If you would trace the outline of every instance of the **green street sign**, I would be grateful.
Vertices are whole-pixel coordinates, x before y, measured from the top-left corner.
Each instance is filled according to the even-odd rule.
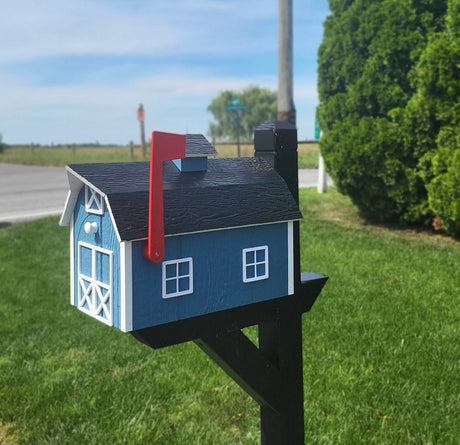
[[[246,110],[247,108],[248,107],[244,104],[233,104],[229,105],[226,105],[226,111],[231,111]]]
[[[314,136],[316,140],[319,140],[321,136],[321,133],[319,123],[317,118],[315,116],[315,131]]]

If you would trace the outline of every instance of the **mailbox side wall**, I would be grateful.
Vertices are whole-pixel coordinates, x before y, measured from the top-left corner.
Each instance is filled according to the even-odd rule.
[[[258,302],[288,295],[291,289],[289,283],[292,251],[289,247],[290,231],[288,227],[293,223],[278,223],[258,226],[165,237],[165,261],[187,258],[193,258],[193,293],[176,297],[162,298],[162,263],[152,263],[144,259],[141,252],[144,241],[132,242],[132,297],[133,329],[139,329]],[[267,279],[243,283],[243,249],[268,246],[269,275]]]

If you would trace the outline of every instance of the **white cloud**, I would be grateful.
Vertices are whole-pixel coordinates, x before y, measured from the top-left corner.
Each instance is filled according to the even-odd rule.
[[[1,39],[0,44],[0,62],[64,55],[139,54],[159,55],[213,53],[250,53],[254,51],[276,50],[278,5],[276,0],[177,0],[173,1],[155,0],[39,0],[17,0],[2,3],[0,18]],[[294,4],[294,22],[299,31],[297,42],[298,47],[308,47],[312,34],[320,34],[326,0],[305,0]]]
[[[147,128],[174,131],[206,132],[211,116],[205,110],[212,99],[225,89],[241,89],[253,83],[276,90],[277,0],[174,0],[16,0],[2,3],[0,22],[2,37],[0,43],[0,96],[0,131],[9,143],[35,141],[43,143],[80,141],[123,142],[136,137],[139,128],[134,115],[138,103],[143,102],[146,108]],[[298,24],[295,33],[296,66],[306,52],[317,51],[311,42],[317,40],[324,11],[318,11],[318,3],[327,4],[326,0],[306,0],[294,3],[294,22]],[[302,138],[302,122],[310,121],[317,102],[315,79],[311,69],[301,70],[301,77],[296,75],[294,88],[300,135]],[[84,67],[79,75],[63,79],[56,61],[60,57],[108,55],[131,56],[125,64],[120,56],[112,65],[98,66],[97,72]],[[248,74],[248,66],[230,70],[227,61],[263,53],[271,60],[265,74]],[[154,68],[150,67],[138,75],[131,65],[136,54],[159,63]],[[205,67],[203,61],[218,55],[220,66]],[[45,83],[39,74],[52,72]],[[262,60],[254,57],[252,65]]]
[[[17,0],[3,4],[0,25],[3,37],[0,45],[0,58],[2,62],[60,55],[117,54],[190,54],[203,52],[245,52],[266,46],[267,19],[276,17],[276,5],[262,7],[263,2],[239,2],[181,0],[172,2],[156,1],[147,2],[93,1],[85,0],[75,1],[53,0]],[[251,39],[247,38],[249,28],[253,30]],[[271,39],[276,44],[276,28]]]

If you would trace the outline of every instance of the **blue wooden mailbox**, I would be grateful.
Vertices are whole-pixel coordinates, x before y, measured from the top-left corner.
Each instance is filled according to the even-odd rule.
[[[303,443],[303,419],[301,314],[310,309],[327,278],[315,273],[300,274],[298,186],[297,181],[297,130],[287,123],[264,123],[255,130],[255,158],[215,159],[216,151],[202,135],[173,135],[156,132],[152,134],[151,162],[67,165],[70,190],[60,224],[71,226],[71,304],[101,322],[132,334],[142,342],[154,348],[193,340],[261,404],[262,444]],[[242,327],[259,324],[259,349],[240,332]]]

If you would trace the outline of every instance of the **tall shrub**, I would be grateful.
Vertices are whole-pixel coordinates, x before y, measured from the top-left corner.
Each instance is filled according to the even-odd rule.
[[[324,38],[319,50],[318,63],[319,117],[323,132],[320,147],[328,169],[340,191],[349,195],[364,216],[375,220],[426,223],[431,220],[432,214],[428,205],[427,189],[419,170],[419,159],[435,146],[435,140],[430,139],[414,148],[407,140],[405,132],[401,129],[401,119],[410,127],[410,119],[406,119],[404,111],[417,90],[414,80],[417,63],[427,44],[429,35],[441,29],[446,11],[446,0],[330,0],[331,15],[324,22]]]
[[[429,207],[439,220],[439,225],[450,234],[460,236],[460,0],[449,0],[445,29],[430,36],[427,46],[419,61],[416,72],[417,93],[407,108],[405,122],[412,121],[423,127],[423,121],[430,121],[430,126],[422,138],[408,138],[407,143],[421,145],[426,138],[430,140],[430,150],[421,158],[420,171],[425,181],[428,194]]]

